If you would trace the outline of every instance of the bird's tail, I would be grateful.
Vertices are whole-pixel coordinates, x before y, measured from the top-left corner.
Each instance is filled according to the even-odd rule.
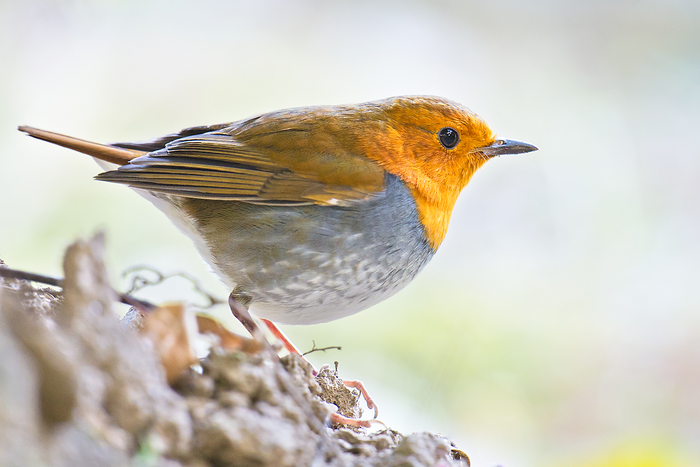
[[[18,130],[24,132],[33,137],[42,140],[83,153],[104,161],[120,165],[126,164],[131,160],[147,153],[143,151],[120,148],[109,145],[96,143],[68,136],[53,132],[42,130],[26,126],[19,126]]]

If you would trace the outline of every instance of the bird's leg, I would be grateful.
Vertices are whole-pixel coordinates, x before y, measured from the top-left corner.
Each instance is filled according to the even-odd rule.
[[[264,336],[261,330],[252,317],[249,312],[249,306],[253,298],[238,289],[234,289],[229,296],[229,305],[232,313],[253,337],[258,340],[264,340]],[[300,352],[296,347],[276,325],[267,319],[260,318],[265,324],[273,335],[280,340],[286,349],[291,353],[295,353],[299,355],[310,364],[315,374],[316,370]]]
[[[264,338],[262,332],[248,311],[252,298],[248,295],[235,289],[229,295],[229,305],[232,313],[253,337],[259,340]],[[260,318],[274,336],[281,341],[285,348],[291,353],[295,353],[301,356],[310,364],[303,356],[297,348],[275,324],[265,318]]]
[[[284,346],[289,353],[294,353],[299,355],[310,364],[311,364],[301,353],[298,349],[276,325],[272,322],[264,318],[260,318],[270,331],[277,339],[281,341]],[[310,366],[314,369],[313,365]]]
[[[253,338],[261,342],[265,340],[264,335],[253,319],[248,310],[252,297],[234,289],[231,293],[228,300],[231,311],[235,318],[246,328]]]

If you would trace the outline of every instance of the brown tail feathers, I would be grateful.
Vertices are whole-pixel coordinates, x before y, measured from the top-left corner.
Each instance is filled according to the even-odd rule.
[[[113,146],[91,142],[53,132],[38,129],[26,126],[19,126],[18,130],[26,133],[32,137],[62,146],[91,156],[104,161],[121,165],[127,164],[130,160],[145,154],[147,152],[137,150],[117,148]]]

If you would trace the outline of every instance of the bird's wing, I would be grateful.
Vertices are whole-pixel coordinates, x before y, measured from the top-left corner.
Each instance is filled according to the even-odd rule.
[[[100,174],[96,179],[125,184],[137,188],[195,198],[243,201],[256,204],[285,205],[305,204],[344,205],[372,198],[383,193],[385,172],[378,164],[352,151],[352,141],[334,126],[310,118],[298,120],[289,112],[281,116],[269,114],[233,124],[191,128],[147,143],[119,143],[112,145],[121,148],[150,152],[132,160],[118,169]]]

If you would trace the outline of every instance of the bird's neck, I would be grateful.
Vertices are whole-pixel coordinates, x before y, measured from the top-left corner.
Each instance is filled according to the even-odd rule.
[[[426,177],[421,177],[413,183],[409,183],[409,187],[415,200],[419,219],[424,228],[425,237],[432,249],[436,251],[446,236],[447,230],[452,212],[460,192],[468,183],[472,176],[483,163],[476,165],[469,165],[460,172],[452,172],[447,176],[439,176],[435,179]]]
[[[423,226],[426,239],[434,252],[436,251],[445,238],[452,211],[456,202],[457,196],[442,197],[438,200],[428,198],[414,187],[411,191],[416,203],[417,213],[420,221]]]

